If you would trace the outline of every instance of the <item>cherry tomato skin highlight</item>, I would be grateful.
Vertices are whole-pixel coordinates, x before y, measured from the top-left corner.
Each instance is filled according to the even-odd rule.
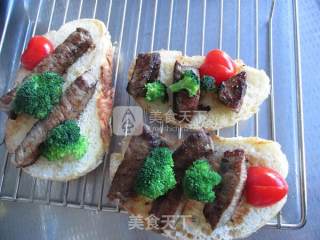
[[[21,57],[21,62],[24,67],[28,70],[32,70],[40,61],[51,53],[53,52],[54,48],[53,44],[46,38],[42,36],[35,36],[30,39],[30,40],[27,47],[23,53]]]
[[[259,207],[264,207],[269,206],[279,201],[288,194],[288,185],[284,178],[280,174],[273,170],[268,168],[262,167],[249,167],[247,179],[245,189],[246,199],[248,203],[254,206]]]
[[[201,77],[205,75],[207,75],[215,78],[217,84],[220,85],[223,81],[227,80],[236,74],[237,68],[235,61],[226,53],[218,49],[216,49],[211,51],[206,55],[205,61],[200,67],[200,73]]]

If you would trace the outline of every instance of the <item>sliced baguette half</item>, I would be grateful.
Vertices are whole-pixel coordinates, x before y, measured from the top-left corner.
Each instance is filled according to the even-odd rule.
[[[178,213],[185,216],[192,216],[192,218],[185,218],[184,222],[181,217],[176,224],[176,231],[163,231],[166,236],[173,239],[201,239],[224,240],[242,238],[249,236],[270,221],[279,212],[286,202],[287,197],[269,207],[257,208],[247,203],[243,195],[231,220],[226,224],[219,227],[212,231],[203,214],[204,203],[192,200],[183,199],[180,205],[181,211]],[[244,149],[249,166],[262,166],[270,168],[276,171],[286,179],[288,172],[288,162],[286,157],[282,151],[280,145],[276,142],[254,137],[246,137],[225,138],[216,136],[212,136],[214,150],[217,157],[222,157],[225,151],[239,148]],[[146,198],[142,197],[138,197],[128,200],[130,206],[123,206],[132,214],[147,217],[150,206],[146,204]],[[129,139],[125,139],[122,146],[122,152],[112,154],[110,161],[110,176],[113,177],[122,160],[128,144]]]
[[[64,86],[64,90],[79,76],[86,71],[90,71],[95,78],[99,79],[95,92],[78,121],[81,130],[81,134],[87,137],[88,141],[88,149],[85,155],[79,160],[67,159],[64,161],[55,161],[51,162],[41,156],[33,165],[22,169],[31,175],[38,178],[62,181],[78,178],[95,169],[102,161],[104,153],[108,151],[111,133],[109,126],[109,122],[112,110],[113,95],[114,91],[112,87],[112,67],[113,49],[110,36],[103,22],[93,19],[81,19],[75,21],[69,22],[64,25],[58,30],[49,32],[44,35],[56,46],[63,42],[68,36],[79,27],[83,28],[89,31],[93,39],[95,46],[93,50],[87,52],[82,56],[69,68],[64,76],[65,81]],[[15,120],[8,120],[7,124],[5,141],[9,151],[13,152],[33,126],[36,120],[26,115],[21,115]],[[16,83],[19,83],[29,72],[23,69],[18,72]]]
[[[255,113],[259,111],[259,107],[268,96],[270,92],[270,80],[266,73],[262,70],[260,70],[244,65],[241,60],[237,60],[237,64],[239,65],[239,71],[245,71],[247,74],[247,90],[240,111],[238,112],[233,111],[221,103],[214,94],[208,93],[201,95],[200,102],[203,106],[210,106],[211,110],[208,112],[201,111],[194,114],[190,123],[183,122],[166,117],[168,112],[172,107],[169,102],[163,103],[159,101],[153,102],[148,102],[142,97],[135,97],[136,102],[144,109],[148,112],[160,112],[157,116],[161,115],[163,121],[173,125],[191,129],[199,129],[214,130],[232,126],[238,122],[250,118]],[[173,81],[173,77],[174,65],[177,60],[183,64],[199,68],[204,61],[205,57],[203,56],[183,56],[181,52],[175,51],[159,50],[161,60],[160,69],[159,80],[167,86],[171,85]],[[128,73],[128,79],[131,80],[135,65],[135,61],[134,59]]]

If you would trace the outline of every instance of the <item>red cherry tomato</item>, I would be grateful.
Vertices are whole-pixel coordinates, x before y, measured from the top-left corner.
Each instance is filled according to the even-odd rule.
[[[211,76],[215,78],[217,84],[220,85],[223,81],[227,80],[236,74],[237,68],[236,64],[232,58],[226,53],[220,50],[216,49],[211,51],[206,55],[205,61],[200,67],[200,74],[202,78],[205,74]]]
[[[52,43],[46,38],[42,36],[34,36],[29,42],[27,47],[23,53],[21,59],[22,65],[28,70],[32,70],[40,61],[51,53],[53,52],[54,48]]]
[[[257,207],[263,207],[271,205],[279,201],[286,195],[288,191],[288,187],[287,183],[283,177],[278,173],[270,168],[262,167],[249,167],[245,189],[246,199],[248,203]]]

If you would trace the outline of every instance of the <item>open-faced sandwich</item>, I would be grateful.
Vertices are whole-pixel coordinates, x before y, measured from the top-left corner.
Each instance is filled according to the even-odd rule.
[[[127,92],[148,112],[157,112],[157,116],[161,116],[163,121],[175,125],[179,125],[186,128],[195,129],[199,129],[204,128],[208,130],[213,130],[222,128],[232,126],[239,121],[247,119],[260,109],[258,108],[268,96],[270,91],[270,80],[264,71],[260,70],[244,65],[241,60],[234,60],[224,52],[219,50],[212,50],[205,56],[183,56],[181,52],[160,50],[155,52],[139,54],[132,64],[129,71]]]
[[[288,162],[278,143],[254,137],[248,137],[224,138],[216,136],[211,136],[202,131],[192,133],[180,144],[152,132],[148,127],[144,126],[143,133],[138,136],[132,136],[123,142],[122,152],[111,155],[110,174],[113,179],[108,195],[109,199],[119,201],[121,207],[127,210],[133,216],[139,217],[147,229],[156,231],[174,239],[230,239],[246,237],[256,231],[270,220],[281,210],[287,199],[288,186],[285,180],[288,173]]]
[[[94,19],[82,19],[66,23],[58,30],[49,32],[41,36],[36,36],[31,39],[21,58],[22,66],[19,71],[13,88],[0,99],[0,109],[8,113],[8,119],[6,125],[5,142],[13,163],[33,176],[46,179],[59,180],[67,180],[79,177],[96,168],[102,161],[103,156],[109,145],[111,133],[109,126],[109,120],[111,115],[114,91],[112,87],[112,63],[113,49],[109,33],[102,22]]]

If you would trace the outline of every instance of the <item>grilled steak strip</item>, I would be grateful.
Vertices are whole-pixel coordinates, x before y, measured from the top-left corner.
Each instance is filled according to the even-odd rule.
[[[150,214],[153,214],[159,218],[165,215],[174,215],[178,207],[180,202],[183,195],[183,191],[181,183],[183,177],[186,169],[195,161],[199,159],[209,157],[212,153],[211,138],[203,131],[194,133],[184,140],[181,146],[173,153],[174,165],[174,170],[177,183],[176,187],[164,196],[157,199],[153,202],[152,208]]]
[[[119,167],[114,177],[108,194],[108,198],[112,200],[119,198],[122,201],[126,201],[128,198],[136,196],[134,188],[135,182],[136,177],[139,170],[142,166],[144,161],[149,154],[152,149],[156,147],[168,147],[165,141],[160,138],[158,134],[152,132],[148,126],[144,126],[142,134],[138,136],[132,136],[129,144],[124,156],[124,158]]]
[[[235,76],[221,83],[218,93],[218,98],[222,103],[231,108],[231,109],[236,112],[240,112],[239,111],[243,102],[243,99],[245,95],[247,87],[246,78],[246,72],[242,71],[244,72],[241,72]]]
[[[207,220],[210,224],[213,230],[218,226],[222,225],[228,222],[231,218],[235,210],[242,193],[246,178],[247,170],[246,171],[245,155],[243,149],[238,149],[231,151],[226,151],[221,161],[219,170],[218,171],[222,178],[221,184],[215,189],[216,198],[214,202],[205,204],[203,212]]]
[[[140,54],[137,56],[135,65],[133,73],[131,79],[128,83],[127,88],[127,92],[133,96],[136,97],[145,97],[146,93],[145,86],[146,83],[153,82],[159,77],[160,65],[161,61],[159,53],[143,53],[145,54]]]
[[[42,60],[35,68],[32,72],[42,73],[40,72],[50,71],[58,73],[62,75],[62,74],[66,73],[67,69],[80,57],[89,49],[94,46],[93,40],[89,32],[82,28],[77,28],[74,32],[70,34],[66,40],[61,44],[55,48],[54,52],[47,57]]]
[[[184,90],[174,93],[173,94],[173,112],[176,113],[175,118],[181,121],[190,122],[194,113],[194,111],[198,110],[198,108],[200,97],[200,90],[198,90],[197,94],[194,96],[190,97],[187,91],[185,90]],[[197,68],[191,66],[183,65],[177,61],[175,62],[174,71],[174,75],[173,79],[174,83],[179,81],[182,77],[183,73],[188,70],[191,70],[200,78],[199,72]]]
[[[88,31],[82,28],[77,28],[76,31],[72,32],[63,43],[57,46],[52,54],[49,55],[40,62],[33,70],[34,73],[40,73],[48,71],[59,73],[61,75],[63,75],[71,65],[77,61],[85,52],[94,47],[93,39]],[[14,98],[16,94],[17,86],[7,93],[0,98],[0,111],[10,111],[12,108],[12,103]]]
[[[50,114],[47,119],[38,122],[30,131],[17,149],[15,153],[15,157],[14,161],[18,167],[24,167],[30,165],[36,161],[40,154],[39,146],[46,138],[49,131],[50,130],[59,124],[68,119],[74,119],[78,118],[85,108],[87,104],[95,92],[95,88],[97,81],[89,72],[87,72],[77,78],[69,87],[66,91],[61,99],[60,103],[56,106]]]

